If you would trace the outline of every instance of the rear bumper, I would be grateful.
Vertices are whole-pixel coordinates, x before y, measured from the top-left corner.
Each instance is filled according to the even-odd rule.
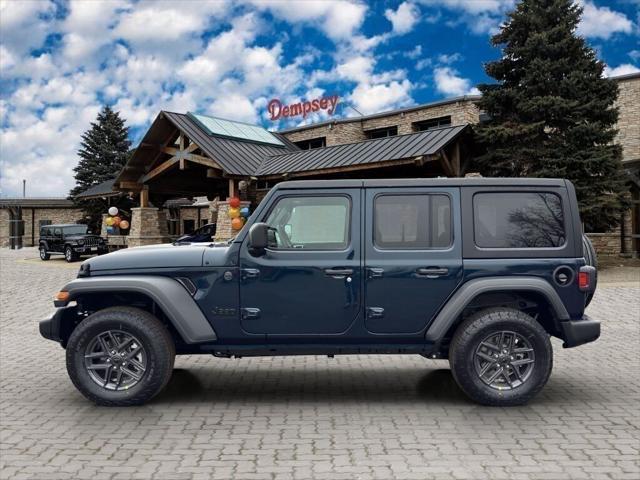
[[[560,324],[562,328],[564,341],[563,348],[570,348],[594,341],[599,338],[601,330],[600,322],[592,319],[585,315],[582,319],[578,320],[561,322]]]

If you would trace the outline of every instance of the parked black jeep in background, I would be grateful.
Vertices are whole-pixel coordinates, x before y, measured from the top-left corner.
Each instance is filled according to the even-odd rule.
[[[102,254],[107,253],[107,244],[105,240],[99,236],[92,234],[87,225],[79,224],[63,224],[59,225],[50,225],[42,226],[40,230],[39,247],[40,258],[43,260],[49,260],[51,254],[60,254],[64,255],[67,262],[72,262],[84,255]]]
[[[449,361],[454,380],[469,397],[484,405],[522,405],[534,397],[546,383],[553,367],[551,336],[561,339],[564,347],[575,347],[598,339],[601,323],[584,314],[596,287],[595,253],[582,231],[574,187],[569,181],[558,179],[416,179],[284,181],[270,191],[238,234],[227,243],[157,245],[125,250],[84,261],[76,278],[55,295],[56,312],[40,323],[40,334],[66,347],[66,364],[71,380],[86,397],[101,405],[139,405],[158,394],[170,379],[176,354],[207,354],[222,358],[269,355],[412,354]]]

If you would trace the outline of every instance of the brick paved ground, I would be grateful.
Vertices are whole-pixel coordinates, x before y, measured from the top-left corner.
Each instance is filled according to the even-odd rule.
[[[604,321],[602,338],[594,344],[566,351],[555,341],[555,367],[548,386],[529,406],[509,409],[480,407],[467,400],[456,387],[445,362],[428,361],[415,356],[351,356],[332,359],[313,357],[225,360],[202,356],[179,357],[170,387],[148,406],[124,409],[94,407],[75,390],[65,373],[63,349],[39,337],[36,321],[51,310],[50,296],[77,271],[60,260],[46,262],[20,260],[36,253],[31,249],[15,252],[0,250],[2,291],[0,301],[0,420],[1,424],[0,477],[20,479],[229,479],[313,478],[348,479],[541,479],[582,478],[640,479],[640,392],[639,357],[640,285],[635,280],[602,285],[588,313]]]

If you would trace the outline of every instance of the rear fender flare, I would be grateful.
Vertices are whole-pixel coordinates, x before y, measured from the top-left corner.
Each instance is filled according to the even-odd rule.
[[[565,321],[571,319],[561,299],[551,284],[543,279],[534,277],[494,277],[475,279],[463,284],[447,302],[427,329],[425,339],[431,343],[436,343],[442,340],[470,302],[479,295],[489,292],[507,291],[532,292],[543,295],[551,306],[557,321]]]
[[[163,311],[186,343],[190,344],[215,341],[217,337],[212,327],[193,298],[181,284],[172,278],[161,276],[117,276],[80,278],[69,283],[62,289],[70,293],[68,302],[76,299],[85,293],[102,293],[107,295],[111,292],[135,292],[143,294],[152,299]]]

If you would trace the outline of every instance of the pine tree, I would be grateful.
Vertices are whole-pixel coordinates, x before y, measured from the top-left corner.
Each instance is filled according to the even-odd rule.
[[[619,223],[621,211],[626,205],[624,176],[621,165],[622,148],[614,143],[618,113],[614,105],[618,93],[616,82],[603,77],[604,64],[596,58],[596,54],[576,32],[582,11],[581,7],[570,0],[521,0],[491,43],[502,48],[502,58],[485,65],[486,73],[500,83],[479,85],[483,95],[479,105],[491,119],[477,128],[477,135],[484,152],[476,161],[483,175],[498,176],[560,177],[571,179],[576,187],[582,218],[589,232],[609,228]]]
[[[82,140],[78,154],[80,158],[78,165],[74,168],[76,185],[70,192],[70,196],[90,219],[89,223],[97,230],[101,220],[101,215],[106,212],[107,204],[102,200],[75,200],[75,196],[92,186],[116,177],[123,167],[130,155],[130,149],[131,143],[128,137],[128,128],[118,112],[114,112],[109,106],[104,106],[97,116],[96,121],[91,123],[91,128],[82,135]]]

